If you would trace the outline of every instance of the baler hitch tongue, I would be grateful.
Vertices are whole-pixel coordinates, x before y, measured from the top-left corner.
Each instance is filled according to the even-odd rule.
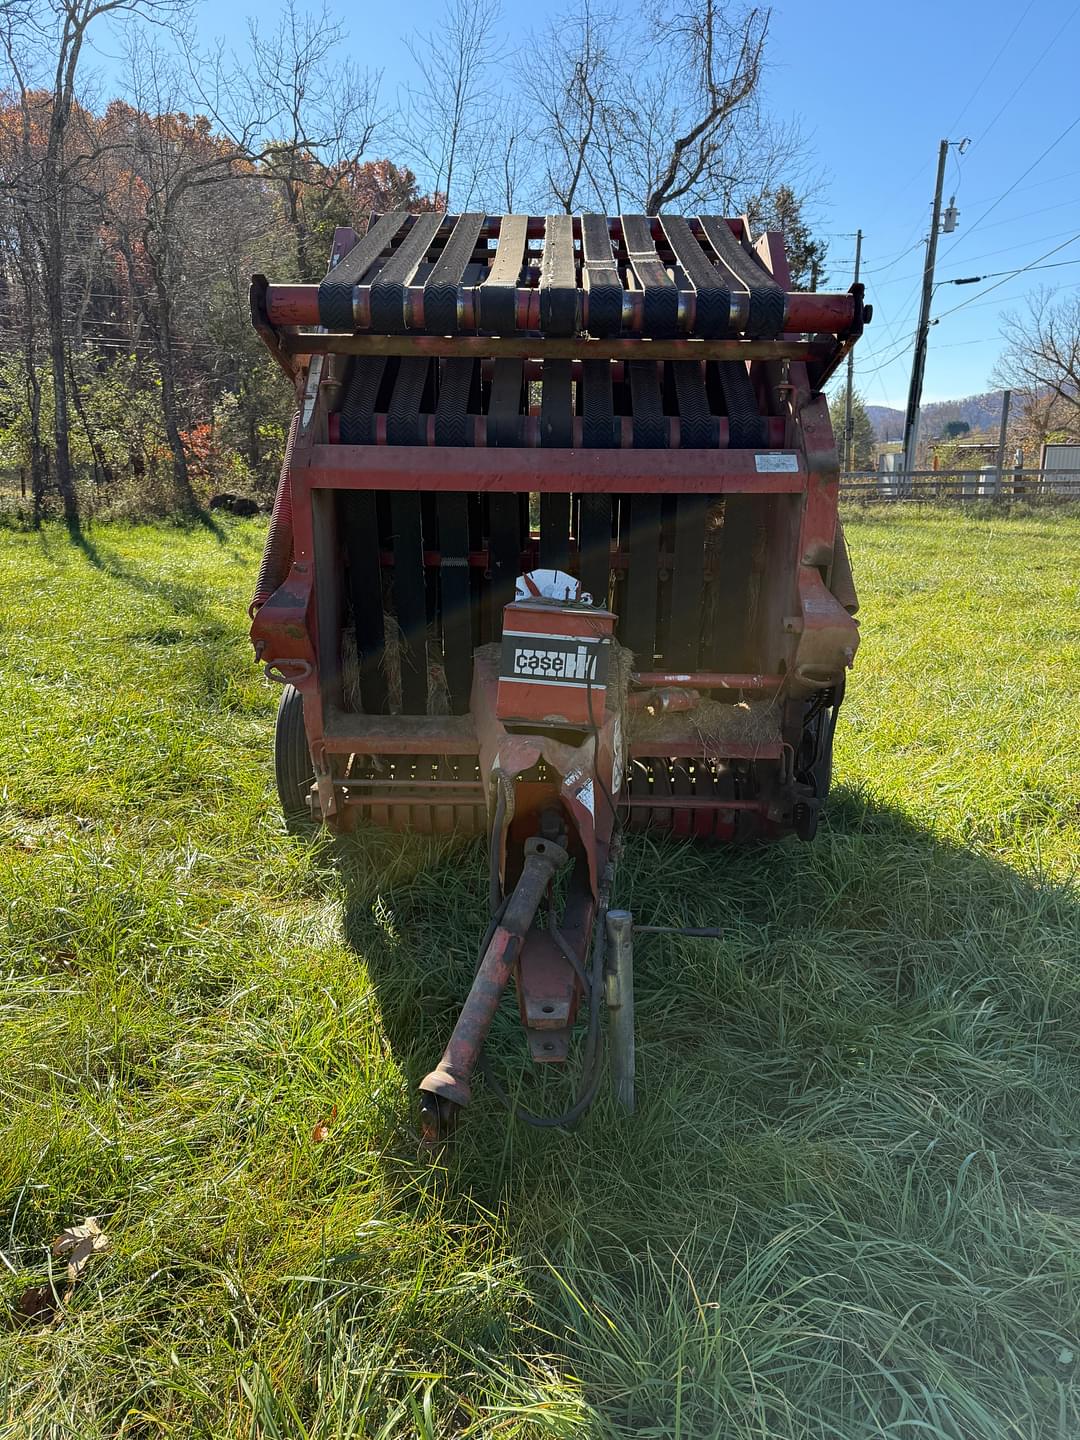
[[[525,842],[523,870],[513,890],[498,912],[471,988],[439,1065],[421,1081],[421,1133],[428,1144],[444,1138],[457,1118],[457,1112],[471,1100],[471,1077],[525,937],[532,924],[538,907],[556,874],[569,862],[569,853],[559,842],[538,835]]]

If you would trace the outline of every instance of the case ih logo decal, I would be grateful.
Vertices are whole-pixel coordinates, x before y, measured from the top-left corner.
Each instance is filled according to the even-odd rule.
[[[571,637],[503,632],[500,680],[559,684],[602,689],[606,686],[608,647],[600,642]]]

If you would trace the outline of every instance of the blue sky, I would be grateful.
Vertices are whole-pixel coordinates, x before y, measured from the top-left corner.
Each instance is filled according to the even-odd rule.
[[[830,240],[830,284],[847,288],[856,227],[864,230],[863,267],[876,318],[857,349],[856,383],[868,402],[903,407],[939,140],[971,138],[966,155],[949,161],[945,195],[955,192],[960,228],[939,244],[938,278],[995,274],[982,285],[942,286],[936,294],[923,399],[946,399],[984,390],[999,349],[1000,316],[1040,285],[1072,286],[1080,282],[1080,91],[1075,74],[1080,41],[1080,4],[1070,0],[937,0],[884,4],[877,0],[826,0],[816,5],[780,2],[773,9],[767,85],[773,111],[801,122],[824,178],[816,208],[817,229]],[[347,30],[351,57],[384,72],[386,94],[409,76],[402,27],[435,28],[442,6],[435,0],[415,0],[406,8],[329,0],[329,8]],[[245,44],[247,5],[202,4],[195,23],[204,42],[220,36],[239,49]],[[528,8],[504,0],[505,29],[523,36],[563,5],[552,0],[532,0]],[[996,284],[1003,273],[1040,259],[1048,266]],[[277,17],[273,0],[260,0],[260,24],[269,30]],[[523,53],[523,63],[543,64],[543,56]]]

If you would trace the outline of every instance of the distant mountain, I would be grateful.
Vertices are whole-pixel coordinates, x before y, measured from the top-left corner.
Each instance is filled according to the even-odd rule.
[[[945,424],[955,420],[968,422],[973,432],[993,429],[999,424],[1003,392],[996,390],[954,400],[924,404],[921,409],[921,433],[925,440],[939,435]],[[899,440],[903,438],[904,411],[879,405],[867,405],[867,410],[877,441]]]
[[[905,412],[901,410],[879,405],[869,404],[865,407],[873,428],[875,440],[881,442],[903,439]]]

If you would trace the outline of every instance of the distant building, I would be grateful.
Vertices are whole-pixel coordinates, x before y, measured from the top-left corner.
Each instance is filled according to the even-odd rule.
[[[1039,466],[1047,473],[1043,480],[1044,487],[1055,493],[1075,495],[1080,492],[1080,444],[1058,443],[1043,443]]]

